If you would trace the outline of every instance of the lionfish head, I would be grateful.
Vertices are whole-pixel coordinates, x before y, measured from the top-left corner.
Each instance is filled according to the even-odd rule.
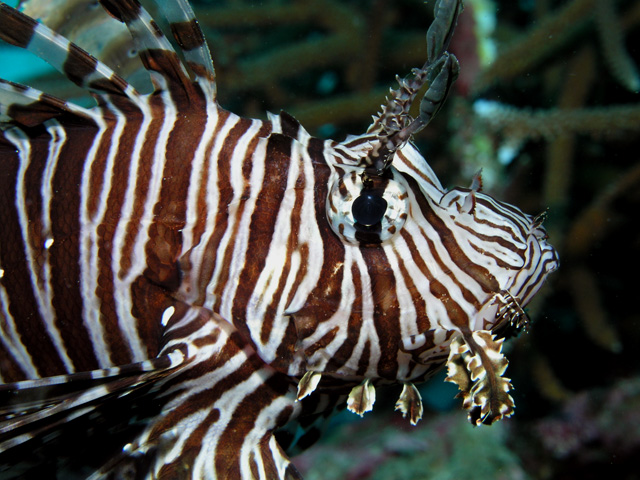
[[[484,275],[487,279],[485,285],[495,293],[500,305],[496,311],[495,322],[491,322],[491,316],[479,319],[488,323],[476,325],[476,328],[493,328],[505,319],[516,323],[518,327],[525,326],[526,317],[522,309],[528,304],[542,285],[548,274],[557,269],[559,262],[557,252],[547,241],[548,236],[542,224],[546,216],[546,212],[535,217],[524,213],[518,208],[479,191],[481,187],[480,177],[478,173],[470,188],[456,188],[449,191],[439,200],[439,206],[451,227],[451,231],[457,243],[462,245],[471,265],[485,270]]]
[[[473,424],[490,423],[513,412],[509,380],[502,377],[508,363],[500,350],[507,330],[518,332],[527,326],[528,318],[524,310],[550,273],[559,266],[557,251],[549,244],[542,224],[545,214],[534,217],[509,204],[482,193],[479,173],[469,188],[443,189],[427,162],[412,145],[407,144],[396,151],[391,162],[380,175],[371,174],[366,164],[339,167],[329,188],[326,214],[333,233],[350,253],[352,268],[360,262],[366,265],[363,276],[368,275],[368,279],[352,279],[361,290],[353,296],[359,301],[358,310],[349,305],[350,322],[357,316],[360,331],[365,330],[367,307],[375,312],[368,317],[375,332],[365,334],[384,337],[375,353],[367,351],[367,341],[362,341],[357,356],[351,351],[341,359],[336,351],[329,362],[308,362],[313,371],[355,375],[366,371],[364,383],[354,388],[351,398],[366,398],[373,386],[367,377],[393,379],[406,385],[397,406],[414,421],[420,416],[409,413],[420,411],[419,395],[411,383],[425,380],[446,363],[449,373],[448,380],[460,386],[464,405]],[[358,414],[371,406],[354,399],[350,408]]]
[[[448,367],[448,380],[458,384],[472,423],[490,423],[513,412],[509,380],[502,377],[508,363],[501,352],[505,325],[519,330],[527,325],[525,308],[550,272],[558,267],[558,257],[541,225],[545,215],[531,217],[515,207],[481,192],[482,182],[478,172],[470,187],[445,190],[423,156],[409,141],[412,135],[426,126],[441,107],[458,73],[458,61],[446,50],[462,3],[443,0],[436,2],[435,19],[428,32],[429,57],[422,69],[414,69],[410,78],[400,80],[366,134],[350,138],[336,147],[334,157],[327,160],[333,169],[327,186],[326,216],[334,236],[338,238],[346,252],[336,267],[352,284],[343,283],[342,298],[353,289],[353,303],[339,305],[350,326],[344,333],[331,320],[306,339],[304,322],[299,322],[302,347],[306,350],[308,375],[301,383],[304,394],[319,372],[365,379],[351,391],[349,407],[358,414],[370,408],[374,380],[383,379],[405,383],[424,380],[446,363]],[[418,410],[419,397],[414,387],[405,388],[397,407],[405,413]],[[423,86],[428,84],[417,119],[409,117],[410,106]],[[354,344],[350,349],[333,347],[342,334]]]

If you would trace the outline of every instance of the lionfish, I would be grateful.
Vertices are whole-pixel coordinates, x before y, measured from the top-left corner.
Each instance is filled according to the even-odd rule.
[[[462,5],[460,0],[436,0],[434,20],[427,32],[427,62],[394,88],[366,133],[339,142],[314,138],[286,112],[269,116],[266,121],[238,117],[217,105],[214,69],[205,39],[187,0],[158,1],[179,52],[138,0],[99,0],[103,8],[128,29],[154,90],[143,94],[112,69],[48,27],[4,3],[0,5],[0,38],[43,58],[75,84],[90,91],[97,104],[89,109],[10,81],[0,81],[0,445],[3,478],[50,478],[63,471],[66,478],[301,479],[287,455],[313,443],[330,413],[345,407],[360,415],[372,408],[378,385],[403,385],[396,408],[415,425],[424,411],[416,385],[447,365],[448,380],[457,384],[471,423],[489,423],[512,414],[514,406],[501,347],[506,333],[526,327],[527,317],[523,310],[559,261],[538,218],[482,193],[479,174],[468,188],[444,189],[432,169],[409,140],[439,111],[459,71],[457,58],[447,51]],[[424,85],[417,117],[408,112]]]

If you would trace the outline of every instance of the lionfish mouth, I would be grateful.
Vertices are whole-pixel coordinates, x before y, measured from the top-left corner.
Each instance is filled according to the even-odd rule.
[[[530,320],[519,298],[513,295],[507,290],[506,290],[496,295],[498,301],[500,305],[496,311],[495,324],[499,328],[502,326],[507,326],[513,328],[517,332],[526,331],[529,324]]]

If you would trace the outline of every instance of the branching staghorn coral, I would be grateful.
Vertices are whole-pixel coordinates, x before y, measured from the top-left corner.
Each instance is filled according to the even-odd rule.
[[[498,102],[490,101],[479,101],[475,107],[476,113],[481,116],[488,126],[495,131],[499,131],[504,136],[521,142],[528,140],[552,140],[562,135],[589,135],[599,139],[614,139],[637,132],[640,121],[640,104],[567,109],[552,108],[546,109],[519,108]]]
[[[630,91],[638,93],[640,89],[640,75],[636,66],[625,50],[623,34],[624,32],[615,11],[615,2],[608,0],[597,0],[595,7],[595,15],[594,19],[597,27],[603,51],[603,56],[613,76]]]
[[[595,26],[599,35],[601,47],[611,71],[623,85],[633,91],[637,91],[640,80],[637,70],[624,48],[623,33],[638,23],[638,5],[634,5],[623,15],[624,21],[619,21],[614,9],[616,1],[610,0],[574,0],[568,2],[536,23],[530,30],[517,39],[512,41],[500,51],[495,61],[479,75],[474,86],[476,92],[480,92],[497,83],[503,83],[531,71],[544,60],[562,48],[586,30]]]
[[[499,145],[511,147],[513,163],[509,167],[513,174],[518,167],[530,171],[545,162],[541,191],[537,198],[541,208],[549,207],[549,234],[559,243],[563,265],[554,281],[556,294],[531,308],[536,317],[555,303],[556,316],[564,309],[577,327],[566,330],[551,328],[530,346],[531,372],[538,385],[537,394],[544,399],[558,402],[571,397],[576,390],[589,385],[603,385],[616,379],[612,371],[627,371],[635,362],[629,348],[640,333],[632,329],[635,308],[619,272],[634,268],[639,254],[636,220],[619,211],[622,205],[627,212],[637,211],[640,164],[636,155],[640,130],[640,99],[638,95],[638,55],[634,48],[640,21],[640,1],[573,0],[565,2],[541,18],[520,37],[500,50],[494,63],[479,74],[475,86],[475,123],[480,126],[499,152]],[[521,195],[527,190],[510,188]],[[528,168],[521,159],[530,159]],[[587,363],[582,353],[589,351]]]

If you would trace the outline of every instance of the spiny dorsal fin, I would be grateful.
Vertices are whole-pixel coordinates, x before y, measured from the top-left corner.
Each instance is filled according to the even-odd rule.
[[[149,72],[156,91],[180,89],[187,93],[192,90],[192,83],[187,71],[173,48],[157,24],[137,0],[100,0],[100,2],[107,11],[117,19],[125,23],[131,34],[137,47],[139,55],[145,67]]]
[[[0,38],[8,43],[18,47],[26,49],[46,61],[78,86],[89,89],[96,94],[108,94],[125,95],[131,99],[138,98],[138,92],[110,68],[73,43],[42,24],[3,3],[0,6]]]
[[[179,46],[186,61],[187,66],[193,73],[197,82],[214,97],[216,92],[215,72],[209,49],[204,36],[193,11],[187,0],[176,0],[175,2],[157,1],[171,27],[172,34]]]
[[[65,114],[70,114],[82,119],[92,118],[91,112],[83,108],[52,96],[33,88],[0,79],[0,121],[12,120],[16,122],[29,127],[38,125],[47,120]]]

